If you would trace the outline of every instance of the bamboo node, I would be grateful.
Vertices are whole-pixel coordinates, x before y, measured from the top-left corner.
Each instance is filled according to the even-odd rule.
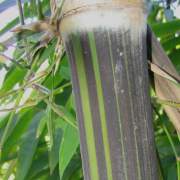
[[[136,8],[144,10],[146,9],[144,4],[139,2],[130,1],[125,1],[121,2],[117,1],[119,2],[114,2],[112,3],[108,2],[98,3],[94,3],[88,4],[82,5],[84,4],[77,6],[79,5],[77,5],[73,7],[73,5],[68,6],[68,5],[63,8],[62,13],[60,17],[60,19],[64,19],[62,18],[69,16],[79,13],[80,13],[84,11],[92,10],[107,9],[121,9],[132,8]]]

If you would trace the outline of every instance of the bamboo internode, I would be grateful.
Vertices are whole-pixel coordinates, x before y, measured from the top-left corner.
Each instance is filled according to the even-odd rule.
[[[78,122],[80,133],[82,162],[83,166],[85,180],[158,180],[157,168],[152,121],[152,114],[150,102],[146,41],[146,14],[144,8],[144,1],[100,0],[67,0],[64,5],[60,23],[60,32],[64,41],[71,67],[73,88],[75,97]]]

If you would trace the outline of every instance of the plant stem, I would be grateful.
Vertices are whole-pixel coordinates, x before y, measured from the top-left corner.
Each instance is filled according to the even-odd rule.
[[[24,89],[32,85],[36,82],[38,81],[46,75],[47,74],[42,74],[44,75],[41,75],[38,77],[26,83],[18,88],[18,89],[6,92],[7,93],[0,94],[0,99],[14,94],[19,92],[20,91],[24,91]]]
[[[54,142],[54,138],[53,131],[54,133],[54,129],[53,125],[54,127],[53,120],[54,122],[53,116],[54,118],[53,113],[51,108],[52,107],[48,105],[48,114],[49,116],[47,120],[48,133],[50,138],[50,152],[52,147],[53,147]],[[51,89],[49,97],[49,102],[53,102],[53,98],[54,96],[53,91],[54,93],[53,89],[54,91],[54,71],[55,67],[53,67],[51,74],[52,78],[51,87]]]
[[[21,25],[24,25],[25,24],[23,11],[22,4],[21,0],[17,0],[17,3],[19,12],[19,16]]]
[[[52,110],[61,117],[70,125],[76,129],[77,129],[77,128],[76,124],[75,124],[68,119],[61,110],[57,107],[56,106],[55,104],[51,102],[47,99],[44,99],[45,103],[50,107],[51,107]]]

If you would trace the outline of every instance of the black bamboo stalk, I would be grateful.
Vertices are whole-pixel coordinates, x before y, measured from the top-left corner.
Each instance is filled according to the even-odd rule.
[[[60,28],[69,58],[71,67],[73,87],[76,103],[77,114],[79,125],[81,144],[81,151],[83,166],[85,180],[154,180],[158,179],[158,173],[154,142],[152,122],[152,115],[149,94],[149,87],[146,46],[146,15],[143,0],[67,0],[64,4]]]

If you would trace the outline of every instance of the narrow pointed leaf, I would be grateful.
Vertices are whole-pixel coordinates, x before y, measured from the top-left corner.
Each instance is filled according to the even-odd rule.
[[[21,145],[20,146],[20,150],[18,155],[17,168],[16,176],[16,180],[25,180],[26,178],[26,176],[31,165],[33,158],[33,156],[35,152],[39,139],[37,138],[36,137],[36,133],[38,126],[39,123],[44,114],[45,113],[41,112],[37,114],[34,117],[29,129],[28,129],[27,133],[26,133]]]

